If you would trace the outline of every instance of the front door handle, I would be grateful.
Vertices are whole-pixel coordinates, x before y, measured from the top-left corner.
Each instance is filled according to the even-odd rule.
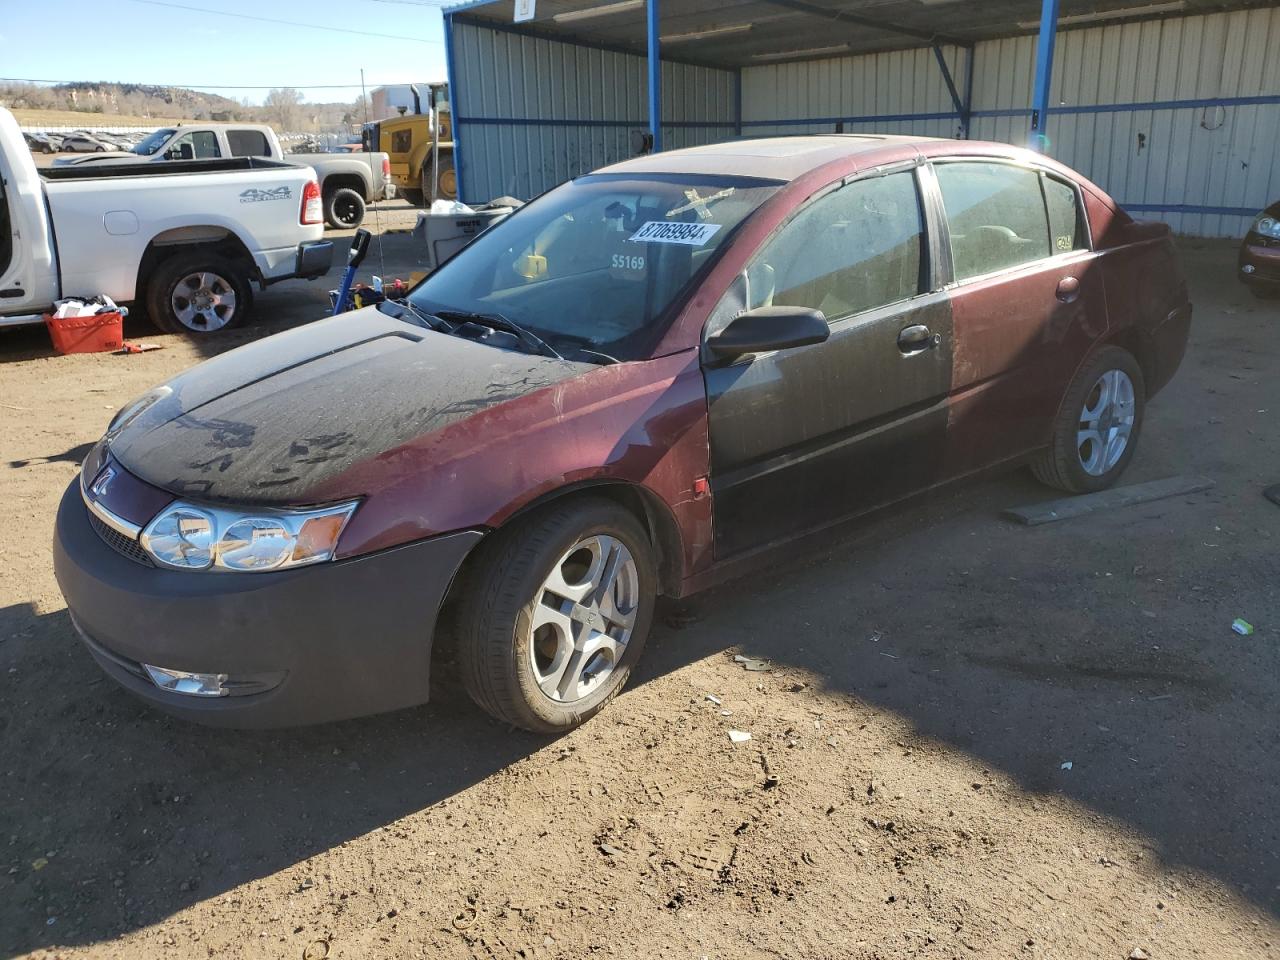
[[[1071,303],[1078,299],[1080,292],[1080,282],[1075,276],[1069,276],[1062,279],[1059,283],[1056,290],[1056,296],[1058,300],[1064,303]]]
[[[938,345],[941,341],[941,336],[932,333],[927,326],[920,324],[915,324],[902,329],[897,338],[898,347],[905,354],[914,354]]]

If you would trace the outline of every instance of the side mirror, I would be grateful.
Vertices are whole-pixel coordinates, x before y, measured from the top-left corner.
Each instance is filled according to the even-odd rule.
[[[357,230],[352,239],[347,258],[347,267],[354,268],[359,266],[365,258],[368,252],[372,234],[367,230],[362,228]]]
[[[738,316],[719,332],[706,340],[708,349],[719,358],[730,359],[746,354],[766,352],[803,346],[824,342],[829,338],[830,330],[826,318],[820,310],[791,306],[772,306],[756,308]]]

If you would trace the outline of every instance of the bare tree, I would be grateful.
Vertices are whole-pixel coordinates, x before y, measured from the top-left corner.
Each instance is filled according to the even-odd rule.
[[[279,131],[284,132],[298,129],[302,116],[301,105],[304,97],[298,89],[286,88],[270,89],[264,101],[264,109],[268,120],[276,126]]]

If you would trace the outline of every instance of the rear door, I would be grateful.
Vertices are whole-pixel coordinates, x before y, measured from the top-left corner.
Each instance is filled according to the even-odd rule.
[[[1047,443],[1052,422],[1065,390],[1080,362],[1107,326],[1103,278],[1091,245],[1078,187],[1038,167],[997,159],[959,158],[933,161],[952,263],[951,308],[954,335],[953,386],[945,471],[950,475],[967,473],[1028,452]]]
[[[708,397],[716,556],[721,558],[796,536],[927,487],[938,479],[944,450],[951,363],[951,325],[947,295],[937,280],[917,168],[908,165],[840,183],[806,204],[765,242],[707,327],[713,334],[745,307],[796,305],[822,310],[831,325],[830,340],[813,346],[744,357],[726,364],[703,361]]]

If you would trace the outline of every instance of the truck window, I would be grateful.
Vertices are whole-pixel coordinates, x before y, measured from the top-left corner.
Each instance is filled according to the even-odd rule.
[[[260,131],[254,130],[228,130],[227,136],[230,152],[233,157],[247,157],[251,156],[268,157],[272,155],[266,136]]]
[[[412,149],[412,129],[404,129],[393,132],[392,136],[391,153],[409,153]]]
[[[202,159],[215,159],[221,156],[216,136],[212,131],[194,131],[175,141],[166,152],[166,158],[179,160]]]

